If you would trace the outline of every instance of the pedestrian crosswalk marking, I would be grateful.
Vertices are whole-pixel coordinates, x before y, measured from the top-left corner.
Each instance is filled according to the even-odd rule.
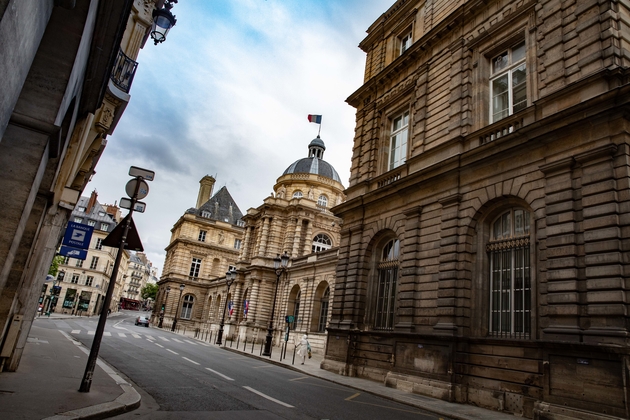
[[[138,334],[133,334],[131,335],[135,338],[143,338]]]
[[[171,341],[165,337],[161,336],[159,336],[157,337],[164,341]]]
[[[187,340],[185,339],[184,341],[191,344],[196,345],[198,344],[189,340]]]
[[[81,330],[73,330],[72,329],[71,334],[80,334]]]
[[[168,349],[165,349],[168,351],[176,355],[178,355],[180,354],[172,350]]]
[[[183,343],[184,342],[176,338],[172,338],[172,340],[179,343]]]
[[[124,333],[118,333],[119,337],[126,338],[126,334]]]
[[[109,336],[111,336],[111,332],[103,332],[103,336],[111,337]],[[87,332],[89,336],[90,335],[95,335],[95,331],[93,330]]]

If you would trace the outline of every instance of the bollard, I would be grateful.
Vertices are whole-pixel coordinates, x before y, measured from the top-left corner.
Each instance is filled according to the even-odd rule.
[[[230,341],[230,348],[232,348],[233,338],[231,338]]]
[[[284,353],[283,358],[286,359],[286,353],[288,345],[288,342],[285,342],[284,351]]]
[[[252,342],[251,354],[253,354],[254,348],[255,340],[253,337]]]
[[[292,365],[294,365],[295,359],[296,350],[296,346],[294,346],[293,357],[292,361]]]
[[[246,351],[247,337],[245,336],[244,340],[244,344],[243,351]]]
[[[238,335],[237,338],[237,342],[236,349],[238,350],[240,342],[240,335]]]
[[[283,352],[285,344],[284,342],[281,346],[280,355],[279,361],[282,361]]]
[[[260,355],[262,355],[263,347],[263,343],[261,340]]]

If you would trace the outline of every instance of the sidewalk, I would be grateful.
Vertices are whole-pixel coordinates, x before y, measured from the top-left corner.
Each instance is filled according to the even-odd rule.
[[[315,354],[302,365],[299,356],[295,354],[295,363],[293,359],[293,345],[289,344],[286,354],[286,358],[281,358],[281,348],[273,347],[271,357],[262,357],[261,352],[261,344],[256,344],[253,349],[250,342],[244,350],[244,343],[240,342],[237,350],[237,342],[224,341],[224,349],[230,351],[300,372],[305,374],[372,394],[434,413],[439,415],[458,420],[515,420],[515,415],[495,411],[465,404],[452,403],[434,398],[427,397],[388,387],[381,383],[359,378],[344,376],[320,369],[320,365],[323,359],[323,355]],[[185,336],[195,339],[193,332],[188,332]]]
[[[85,371],[89,350],[67,334],[51,329],[41,327],[41,322],[53,322],[77,317],[69,315],[52,314],[50,318],[43,316],[34,321],[21,361],[17,372],[0,372],[0,419],[45,419],[49,420],[92,419],[106,418],[135,409],[140,405],[140,394],[113,370],[99,359],[93,377],[90,392],[82,393],[78,391]]]

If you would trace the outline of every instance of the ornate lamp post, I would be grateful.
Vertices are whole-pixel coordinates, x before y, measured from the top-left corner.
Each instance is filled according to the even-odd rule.
[[[185,285],[181,283],[179,287],[180,293],[177,306],[176,309],[175,316],[171,329],[174,333],[176,326],[178,313],[180,305],[182,295],[183,289],[184,291]]]
[[[271,351],[273,332],[273,321],[275,314],[275,310],[278,287],[280,277],[282,273],[286,272],[289,260],[290,259],[288,255],[285,250],[282,256],[278,255],[274,260],[274,267],[277,277],[270,321],[264,349],[262,355],[271,357]]]
[[[160,328],[164,327],[163,326],[163,320],[165,313],[165,307],[168,300],[168,295],[170,291],[170,286],[167,286],[166,289],[166,294],[164,298],[163,296],[164,302],[162,307],[160,310],[160,316],[158,326]]]
[[[154,41],[155,46],[159,43],[164,42],[169,31],[176,23],[175,17],[170,11],[174,4],[178,2],[178,0],[162,0],[163,6],[162,8],[154,9],[152,14],[153,18],[152,28],[150,34],[151,37]]]
[[[224,320],[225,316],[226,308],[228,304],[228,299],[230,287],[233,283],[236,278],[236,270],[232,269],[226,273],[226,280],[227,290],[225,303],[219,330],[217,338],[217,344],[220,346],[222,343],[222,339],[224,327]]]

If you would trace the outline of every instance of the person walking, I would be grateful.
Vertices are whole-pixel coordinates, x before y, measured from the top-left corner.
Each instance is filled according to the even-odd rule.
[[[307,356],[307,354],[310,359],[311,357],[311,349],[310,344],[308,341],[308,335],[304,334],[298,346],[298,356],[302,357],[302,365],[304,364]]]

